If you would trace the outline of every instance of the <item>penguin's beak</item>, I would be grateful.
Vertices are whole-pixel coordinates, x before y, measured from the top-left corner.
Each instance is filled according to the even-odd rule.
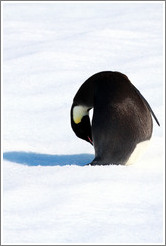
[[[93,142],[89,136],[88,137],[89,142],[93,145]]]

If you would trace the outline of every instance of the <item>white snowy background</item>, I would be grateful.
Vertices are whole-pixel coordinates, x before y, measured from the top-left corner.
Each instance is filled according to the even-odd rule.
[[[2,68],[3,128],[3,138],[2,189],[2,243],[7,244],[107,244],[111,245],[120,244],[160,244],[164,243],[164,126],[164,59],[163,55],[164,17],[164,1],[144,2],[62,2],[42,2],[2,2],[2,41],[3,61]],[[160,127],[154,122],[152,141],[148,149],[135,165],[127,166],[83,166],[93,159],[94,149],[90,144],[76,137],[70,126],[70,109],[74,95],[83,82],[93,74],[104,70],[119,71],[126,74],[131,81],[141,92],[148,101],[160,122]]]

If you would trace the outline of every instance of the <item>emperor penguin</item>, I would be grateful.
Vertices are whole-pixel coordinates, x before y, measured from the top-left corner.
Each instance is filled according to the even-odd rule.
[[[153,128],[152,115],[154,118],[159,126],[160,125],[155,115],[146,99],[142,95],[138,89],[132,84],[126,75],[119,72],[107,71],[103,71],[93,75],[84,82],[79,89],[74,97],[70,112],[71,120],[71,126],[76,135],[80,138],[88,142],[94,146],[95,154],[95,158],[89,165],[107,165],[112,164],[117,165],[121,164],[122,165],[132,164],[136,159],[140,144],[144,149],[144,144],[148,142],[151,138]],[[90,121],[89,112],[92,108],[93,110],[92,122]]]

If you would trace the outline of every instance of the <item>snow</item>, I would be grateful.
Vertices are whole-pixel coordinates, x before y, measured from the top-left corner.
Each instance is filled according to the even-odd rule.
[[[2,2],[2,9],[3,60],[2,69],[3,128],[2,193],[2,237],[3,244],[17,245],[30,244],[107,244],[111,245],[120,244],[164,244],[164,238],[164,150],[164,90],[164,1],[142,2],[100,2],[55,2],[22,2]],[[150,146],[135,165],[125,166],[85,166],[93,159],[94,150],[91,145],[75,136],[70,125],[70,109],[74,95],[83,82],[94,73],[105,70],[118,71],[126,74],[132,82],[141,92],[150,104],[160,123],[160,127],[154,122],[153,134]]]

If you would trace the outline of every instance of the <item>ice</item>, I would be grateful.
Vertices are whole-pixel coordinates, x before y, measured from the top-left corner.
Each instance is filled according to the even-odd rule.
[[[3,149],[4,157],[2,168],[2,237],[4,244],[95,244],[107,245],[126,244],[162,244],[164,240],[164,151],[164,88],[164,3],[160,1],[148,2],[80,2],[41,2],[8,2],[2,1],[2,48],[3,54],[2,73],[2,99]],[[154,120],[152,141],[148,149],[138,162],[130,166],[84,166],[94,157],[94,149],[90,144],[76,137],[70,126],[70,109],[74,95],[85,80],[95,73],[106,70],[119,71],[126,74],[131,81],[140,91],[150,104],[160,123],[160,128]]]

